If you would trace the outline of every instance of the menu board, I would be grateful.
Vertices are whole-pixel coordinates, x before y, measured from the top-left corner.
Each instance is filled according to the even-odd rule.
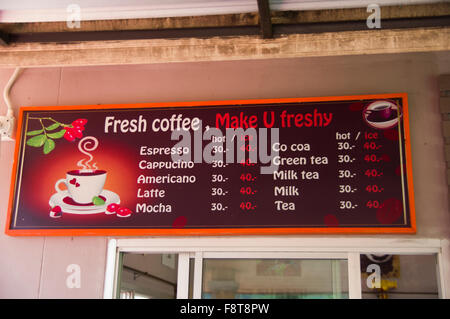
[[[285,99],[200,102],[21,108],[6,233],[10,235],[232,235],[255,234],[350,233],[415,233],[415,222],[406,94]]]

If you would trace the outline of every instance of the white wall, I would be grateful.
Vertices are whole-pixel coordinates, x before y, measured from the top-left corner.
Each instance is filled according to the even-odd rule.
[[[450,219],[443,143],[437,78],[439,74],[450,73],[449,53],[426,53],[420,54],[350,56],[339,57],[223,62],[159,64],[149,65],[64,68],[39,68],[25,70],[12,90],[12,101],[17,105],[28,106],[155,102],[242,99],[303,97],[406,92],[409,96],[413,172],[416,204],[417,234],[390,236],[395,237],[421,238],[425,237],[450,239]],[[0,298],[101,298],[104,278],[107,238],[103,237],[10,237],[0,233]],[[14,143],[2,142],[0,152],[0,228],[4,230],[6,218],[14,149]],[[67,288],[66,281],[68,274],[65,269],[71,264],[78,264],[81,268],[81,288]],[[0,88],[4,87],[13,69],[0,69]],[[4,102],[0,102],[0,110],[5,110]]]

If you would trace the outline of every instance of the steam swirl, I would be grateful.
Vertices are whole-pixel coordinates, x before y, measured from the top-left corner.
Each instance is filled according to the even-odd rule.
[[[97,169],[96,163],[92,164],[92,167],[89,163],[93,160],[93,156],[89,153],[93,151],[97,148],[98,144],[98,140],[94,137],[90,136],[85,137],[79,141],[78,146],[79,151],[89,157],[88,159],[81,159],[77,164],[77,166],[81,167],[81,171],[83,171]]]

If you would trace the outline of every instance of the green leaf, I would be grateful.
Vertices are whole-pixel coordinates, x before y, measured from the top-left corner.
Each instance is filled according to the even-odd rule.
[[[32,136],[40,134],[43,132],[43,129],[39,130],[36,130],[27,132],[26,136],[27,135],[28,136]]]
[[[49,130],[50,131],[55,129],[59,127],[60,125],[60,123],[55,123],[51,125],[47,127],[46,126],[46,130]]]
[[[43,145],[47,138],[46,137],[43,133],[42,135],[38,135],[31,138],[26,142],[27,145],[35,147],[40,147]]]
[[[99,206],[104,205],[105,203],[105,201],[99,197],[95,196],[92,201],[94,205]]]
[[[45,143],[44,144],[43,150],[44,154],[47,154],[51,152],[55,147],[55,142],[51,139],[46,139]]]
[[[54,133],[48,133],[47,136],[51,138],[58,139],[63,137],[66,131],[67,130],[63,129],[59,131]]]

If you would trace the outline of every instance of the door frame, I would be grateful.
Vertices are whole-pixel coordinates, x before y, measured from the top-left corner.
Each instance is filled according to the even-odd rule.
[[[231,256],[228,258],[237,258],[245,253],[254,256],[266,256],[263,258],[273,258],[273,256],[299,256],[295,258],[307,258],[348,259],[349,299],[361,299],[360,254],[369,253],[401,254],[416,255],[437,254],[437,270],[439,298],[447,298],[448,282],[444,281],[447,265],[450,260],[450,246],[448,240],[425,238],[397,238],[345,237],[294,237],[288,236],[278,237],[256,236],[252,237],[166,237],[140,238],[117,238],[109,239],[107,249],[106,267],[104,287],[104,299],[110,299],[116,296],[117,279],[120,253],[126,252],[143,253],[178,253],[178,282],[177,299],[188,299],[189,291],[189,270],[190,258],[194,259],[193,299],[201,298],[201,281],[203,258],[210,256]]]

